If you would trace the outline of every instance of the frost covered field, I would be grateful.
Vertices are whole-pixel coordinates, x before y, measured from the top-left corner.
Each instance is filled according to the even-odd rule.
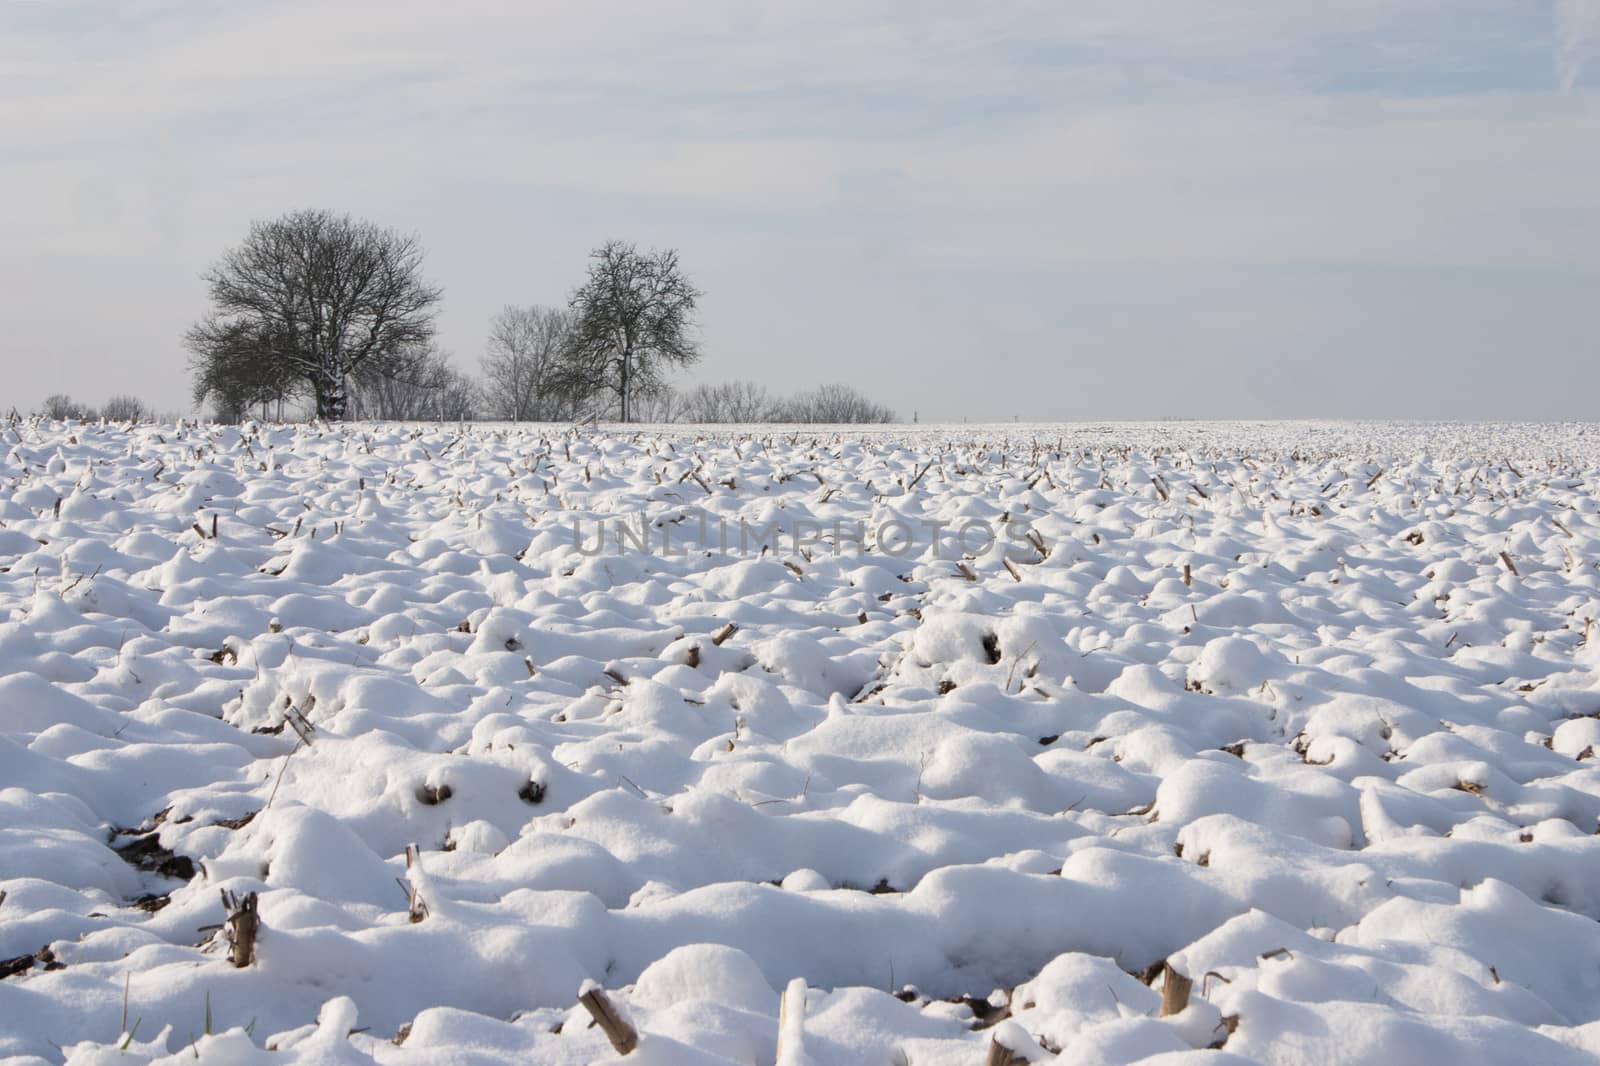
[[[577,996],[592,981],[639,1039],[627,1063],[949,1064],[1060,1059],[1072,1063],[1581,1063],[1600,1054],[1600,638],[1587,639],[1600,611],[1600,429],[1573,425],[1214,424],[753,431],[95,426],[14,423],[0,441],[0,1061],[22,1063],[597,1063],[617,1054]],[[1162,1017],[1163,985],[1193,981],[1186,1008]]]

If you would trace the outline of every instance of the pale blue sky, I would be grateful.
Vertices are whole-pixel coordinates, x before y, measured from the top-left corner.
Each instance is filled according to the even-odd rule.
[[[504,303],[562,302],[590,247],[612,236],[679,248],[704,297],[702,379],[749,376],[781,390],[844,379],[922,420],[1199,416],[1594,417],[1600,372],[1600,0],[1095,0],[1088,2],[559,3],[121,0],[0,0],[0,325],[9,373],[3,403],[25,409],[55,390],[92,402],[129,390],[171,409],[187,405],[182,330],[205,310],[198,273],[254,219],[309,205],[350,211],[421,235],[431,277],[446,288],[440,338],[462,368],[475,368],[491,314]]]

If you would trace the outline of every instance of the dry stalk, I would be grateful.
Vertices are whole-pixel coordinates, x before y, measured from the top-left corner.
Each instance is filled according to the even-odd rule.
[[[418,923],[428,916],[428,906],[418,891],[415,877],[408,876],[406,887],[408,902],[408,916],[411,923]],[[407,845],[405,853],[407,872],[420,867],[420,853],[417,845],[413,843]]]
[[[991,1038],[986,1059],[986,1066],[1010,1066],[1026,1060],[1019,1059],[1014,1051],[1000,1041],[998,1035]]]
[[[222,890],[221,897],[227,916],[224,924],[229,945],[229,958],[234,968],[244,968],[250,965],[254,957],[255,944],[260,928],[258,912],[258,894],[252,891],[241,899],[226,890]]]
[[[1192,987],[1192,979],[1181,974],[1173,968],[1169,962],[1163,962],[1164,976],[1160,1016],[1167,1017],[1180,1013],[1187,1007]]]
[[[776,1062],[777,1066],[784,1066],[787,1062],[805,1062],[804,1045],[804,1021],[807,992],[807,985],[803,977],[795,977],[788,985],[780,998],[780,1009],[778,1025]]]
[[[618,1012],[603,989],[596,986],[580,992],[579,1000],[605,1034],[618,1055],[627,1055],[638,1047],[639,1040],[637,1032]]]

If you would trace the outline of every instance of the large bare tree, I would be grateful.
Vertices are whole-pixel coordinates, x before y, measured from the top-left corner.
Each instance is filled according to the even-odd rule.
[[[197,400],[210,393],[229,403],[261,401],[261,389],[282,389],[292,379],[314,398],[318,418],[340,420],[348,413],[351,376],[391,361],[408,362],[433,336],[433,316],[442,292],[421,277],[422,250],[416,238],[326,210],[302,210],[271,221],[253,223],[244,243],[228,251],[203,275],[213,306],[211,313],[189,331],[186,340],[197,375]]]
[[[631,243],[611,241],[593,251],[586,281],[573,293],[569,303],[574,322],[563,360],[563,378],[575,394],[614,393],[622,422],[633,420],[635,396],[664,386],[666,368],[695,363],[700,353],[693,333],[696,302],[700,294],[681,270],[676,251],[639,252]]]
[[[572,332],[572,314],[564,308],[506,306],[492,319],[486,352],[481,361],[484,399],[490,415],[514,421],[548,421],[570,416],[572,405],[561,375],[561,361]]]

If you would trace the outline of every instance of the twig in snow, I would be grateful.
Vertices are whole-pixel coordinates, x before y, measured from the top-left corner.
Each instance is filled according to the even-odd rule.
[[[1013,661],[1009,669],[1004,691],[1009,695],[1016,670],[1018,666],[1030,652],[1034,651],[1037,647],[1037,641],[1034,641],[1019,655],[1013,658]]]
[[[92,573],[85,575],[81,575],[62,590],[60,594],[64,596],[68,592],[76,587],[86,579],[91,581],[97,576],[101,568],[98,564]]]
[[[777,803],[801,803],[806,799],[812,774],[808,773],[803,784],[802,791],[794,798],[774,798],[755,802],[751,804],[752,808]]]
[[[307,742],[303,736],[285,757],[263,809],[270,807],[284,777],[290,759],[301,747],[306,746]]]

